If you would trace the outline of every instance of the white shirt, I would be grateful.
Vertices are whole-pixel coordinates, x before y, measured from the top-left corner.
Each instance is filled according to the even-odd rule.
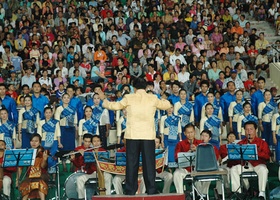
[[[79,66],[80,76],[83,76],[81,77],[86,78],[87,75],[85,69],[83,67]],[[69,71],[69,76],[71,79],[74,75],[74,72],[75,68],[73,67],[71,67]]]
[[[62,72],[62,76],[63,78],[67,78],[68,74],[68,69],[65,67],[63,67],[61,71]],[[56,68],[54,71],[55,76],[58,69],[59,71],[60,69],[60,68]]]
[[[245,49],[242,45],[241,47],[235,46],[234,48],[234,52],[240,52],[238,53],[243,54],[244,51],[245,53]]]
[[[177,56],[174,54],[170,56],[170,65],[171,63],[174,67],[176,63],[176,61],[178,58],[181,62],[181,64],[185,64],[186,66],[187,63],[184,57],[182,57],[184,56],[180,54]]]
[[[184,83],[189,80],[190,73],[189,72],[185,72],[185,73],[180,72],[178,75],[178,81]]]
[[[39,82],[41,85],[46,84],[46,85],[51,87],[52,89],[52,79],[48,77],[46,77],[46,80],[44,77],[40,77],[42,78],[39,78]]]

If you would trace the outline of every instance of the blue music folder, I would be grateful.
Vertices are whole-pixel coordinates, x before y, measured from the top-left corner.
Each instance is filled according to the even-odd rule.
[[[96,162],[95,159],[95,155],[94,157],[93,152],[84,152],[84,162],[87,163],[91,163]],[[96,156],[97,156],[98,160],[103,162],[107,162],[110,157],[109,152],[98,152]]]
[[[116,166],[126,166],[126,152],[116,152],[116,159],[115,163],[116,161]],[[142,156],[140,153],[139,162],[139,166],[142,166]]]
[[[32,166],[34,165],[37,152],[37,149],[12,149],[10,150],[5,150],[3,163],[3,167],[23,167]]]
[[[243,160],[258,160],[258,157],[257,148],[256,144],[227,144],[228,154],[228,159],[231,160],[240,160],[241,158],[241,153],[243,153]]]

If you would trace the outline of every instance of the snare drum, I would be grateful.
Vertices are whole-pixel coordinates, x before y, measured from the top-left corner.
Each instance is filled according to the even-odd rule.
[[[69,199],[78,199],[78,194],[76,189],[77,187],[76,182],[78,177],[85,174],[86,173],[80,172],[74,172],[76,173],[72,173],[66,180],[64,185],[65,193],[66,197]]]

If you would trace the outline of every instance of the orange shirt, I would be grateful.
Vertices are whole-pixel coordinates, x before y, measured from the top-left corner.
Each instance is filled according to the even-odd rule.
[[[235,26],[231,28],[231,33],[237,33],[238,35],[242,35],[244,31],[242,27],[238,26],[240,27],[235,27]]]
[[[96,51],[94,54],[94,61],[98,60],[102,61],[106,61],[107,60],[107,56],[105,52],[102,50],[100,51]]]

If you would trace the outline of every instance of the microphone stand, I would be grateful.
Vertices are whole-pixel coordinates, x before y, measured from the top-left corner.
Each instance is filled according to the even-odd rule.
[[[231,200],[233,196],[237,196],[235,197],[240,200],[246,199],[246,193],[244,197],[242,192],[241,192],[241,195],[243,196],[238,195],[238,190],[241,189],[241,191],[243,190],[243,180],[240,180],[240,185],[236,191],[230,196],[230,198]],[[242,149],[242,144],[239,144],[239,150],[237,149],[238,147],[236,147],[236,149],[239,153],[240,154],[241,168],[241,174],[239,175],[240,177],[243,172],[243,168],[244,158],[243,156],[247,148],[247,146],[244,150],[243,152]],[[248,139],[246,140],[248,140],[247,144],[250,144],[249,138],[250,140],[250,135],[248,135]],[[244,167],[246,170],[245,166]]]

